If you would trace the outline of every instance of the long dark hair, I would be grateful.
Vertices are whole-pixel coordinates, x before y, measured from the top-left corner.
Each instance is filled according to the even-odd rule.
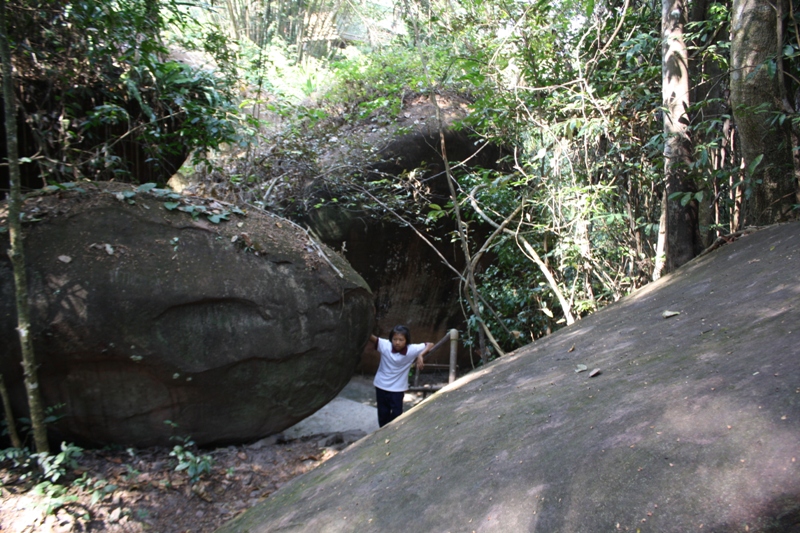
[[[392,341],[395,334],[400,334],[404,336],[406,340],[406,344],[409,345],[411,344],[411,337],[410,330],[407,326],[401,325],[396,325],[391,331],[389,336],[389,340]]]

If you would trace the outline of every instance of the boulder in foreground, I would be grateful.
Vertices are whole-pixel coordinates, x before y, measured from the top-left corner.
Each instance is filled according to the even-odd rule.
[[[281,431],[321,408],[341,390],[351,377],[375,319],[370,289],[342,258],[312,241],[304,231],[288,221],[259,212],[245,214],[229,205],[208,200],[184,198],[163,191],[109,184],[85,186],[44,195],[26,201],[26,218],[42,219],[27,226],[25,240],[31,298],[34,346],[45,403],[63,417],[52,427],[56,437],[86,445],[122,444],[135,447],[170,443],[170,436],[190,436],[199,444],[242,442]],[[0,368],[11,390],[16,413],[25,412],[11,268],[5,253],[0,261]]]
[[[693,262],[602,311],[472,373],[308,474],[295,478],[261,504],[219,529],[217,533],[450,531],[580,533],[621,531],[666,533],[705,532],[800,532],[800,268],[800,223],[763,229]]]

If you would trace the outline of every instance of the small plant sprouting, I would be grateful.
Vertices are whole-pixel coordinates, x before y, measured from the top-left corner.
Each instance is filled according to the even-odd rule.
[[[40,508],[45,515],[50,515],[55,513],[58,509],[67,505],[78,501],[77,496],[68,494],[68,487],[47,481],[43,481],[35,486],[32,491],[35,495],[43,497],[35,506]]]
[[[189,436],[181,437],[173,436],[170,440],[179,441],[173,448],[169,455],[177,460],[177,464],[175,468],[176,472],[186,471],[190,482],[194,484],[205,474],[210,474],[213,463],[213,458],[209,455],[200,455],[194,442]],[[179,425],[169,420],[165,420],[165,424],[170,425],[174,430]]]
[[[62,442],[61,447],[62,451],[57,454],[36,453],[31,456],[37,461],[41,474],[45,481],[56,483],[67,474],[68,469],[73,471],[77,466],[77,458],[82,455],[83,449],[75,445]]]
[[[73,485],[79,488],[91,496],[91,504],[93,505],[102,500],[117,489],[117,485],[112,484],[104,479],[96,479],[84,473],[81,477],[74,481]]]

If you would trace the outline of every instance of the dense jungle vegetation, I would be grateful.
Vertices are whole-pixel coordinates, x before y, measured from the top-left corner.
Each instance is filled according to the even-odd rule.
[[[427,227],[449,220],[467,265],[461,273],[466,315],[476,342],[492,344],[496,355],[591,312],[690,260],[718,238],[754,225],[771,224],[797,217],[800,35],[794,1],[562,0],[429,0],[414,2],[311,0],[75,0],[11,0],[5,6],[19,112],[23,185],[64,187],[82,179],[164,183],[178,170],[200,182],[207,194],[296,216],[319,207],[321,199],[305,197],[304,180],[321,180],[341,209],[361,209],[377,217],[400,218],[424,234]],[[450,197],[433,198],[423,170],[366,181],[357,179],[363,160],[346,169],[326,168],[319,159],[342,124],[390,124],[410,98],[434,96],[468,101],[470,115],[455,126],[469,133],[476,147],[502,146],[504,157],[492,170],[446,162]],[[480,263],[487,252],[495,259]]]

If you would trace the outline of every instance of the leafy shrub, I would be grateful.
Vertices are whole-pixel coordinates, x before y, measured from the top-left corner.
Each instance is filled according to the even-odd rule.
[[[209,37],[206,42],[220,53],[215,54],[222,68],[215,74],[166,59],[168,52],[159,34],[166,24],[187,25],[189,20],[175,2],[164,3],[165,13],[158,8],[163,3],[146,0],[115,2],[84,0],[66,3],[54,0],[23,0],[9,7],[16,22],[11,37],[19,45],[12,50],[19,73],[18,82],[26,88],[21,94],[21,107],[33,135],[33,146],[23,146],[23,152],[36,153],[40,174],[53,181],[72,181],[76,178],[166,181],[192,151],[202,156],[206,150],[222,144],[244,142],[237,129],[241,122],[238,110],[232,103],[230,57],[222,53],[226,43]]]

